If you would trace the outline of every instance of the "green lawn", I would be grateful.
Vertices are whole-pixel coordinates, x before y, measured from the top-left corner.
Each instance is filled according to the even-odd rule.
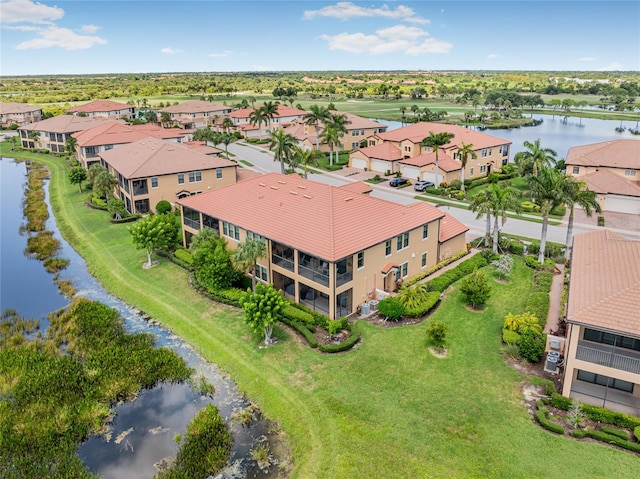
[[[433,317],[449,324],[449,357],[440,360],[428,354],[424,340],[426,323],[395,329],[382,329],[360,322],[364,340],[358,348],[344,354],[326,355],[305,346],[280,329],[276,332],[282,340],[268,349],[257,349],[258,341],[243,322],[240,311],[208,302],[188,287],[184,270],[164,260],[152,270],[141,269],[146,253],[134,250],[125,225],[110,225],[104,212],[87,209],[83,204],[86,197],[68,182],[62,160],[42,155],[53,174],[50,184],[51,199],[63,234],[87,260],[90,270],[110,292],[143,310],[189,342],[202,355],[228,372],[250,399],[259,405],[266,415],[279,423],[290,445],[294,467],[292,477],[307,478],[466,478],[637,477],[638,456],[592,443],[580,442],[550,434],[534,424],[526,411],[520,387],[526,378],[506,365],[499,352],[502,317],[507,313],[521,311],[531,284],[532,272],[517,261],[510,285],[493,284],[494,294],[484,312],[467,311],[456,288],[447,291],[446,298]],[[11,156],[3,142],[3,156]]]

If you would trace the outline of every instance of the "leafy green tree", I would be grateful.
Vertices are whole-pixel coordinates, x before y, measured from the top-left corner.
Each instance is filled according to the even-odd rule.
[[[142,249],[146,250],[148,260],[147,267],[151,267],[152,263],[151,258],[152,253],[160,248],[167,248],[173,246],[176,242],[178,234],[180,228],[176,221],[175,217],[168,215],[160,215],[150,214],[127,228],[131,235],[136,249]]]
[[[476,270],[461,280],[460,289],[466,300],[474,309],[481,309],[485,305],[489,298],[491,293],[491,289],[486,274],[480,270]]]
[[[240,266],[242,270],[246,271],[250,269],[252,273],[252,291],[255,292],[256,284],[256,278],[257,260],[266,256],[267,250],[265,242],[261,240],[253,238],[247,238],[246,240],[238,245],[233,255],[234,262]]]
[[[87,170],[87,176],[86,180],[87,182],[87,186],[92,189],[95,189],[94,186],[95,179],[103,172],[108,172],[108,170],[104,167],[98,163],[93,163]]]
[[[477,154],[473,149],[473,144],[465,144],[463,141],[461,147],[457,153],[458,153],[462,168],[461,169],[461,189],[464,193],[465,189],[464,179],[465,171],[469,158],[473,159],[477,159]]]
[[[552,210],[565,202],[567,189],[567,175],[549,167],[543,167],[534,175],[530,176],[530,181],[531,193],[535,201],[540,207],[540,211],[542,215],[542,222],[540,248],[538,258],[540,265],[544,262],[549,215]]]
[[[338,320],[329,319],[327,322],[327,330],[329,334],[330,339],[334,339],[333,338],[342,327],[342,321],[338,319]]]
[[[171,117],[170,113],[166,112],[162,112],[160,116],[162,126],[165,127],[171,122]]]
[[[189,245],[189,249],[193,252],[201,245],[205,245],[210,242],[216,241],[219,237],[218,233],[214,230],[209,228],[201,228],[195,236],[193,236]]]
[[[296,145],[296,139],[290,134],[285,132],[281,129],[270,133],[270,148],[274,153],[274,161],[280,161],[281,167],[281,173],[285,174],[285,161],[288,161],[292,154]]]
[[[240,273],[235,269],[231,259],[232,254],[227,248],[226,240],[214,234],[203,240],[198,242],[197,247],[193,253],[193,263],[196,277],[199,283],[213,291],[217,291],[229,288],[239,279]]]
[[[541,333],[533,329],[527,329],[522,332],[519,343],[520,355],[530,362],[535,363],[539,362],[542,357],[543,356],[546,344],[545,336]]]
[[[118,220],[128,214],[125,206],[125,202],[121,198],[113,197],[107,202],[107,209],[111,216]]]
[[[217,144],[214,138],[216,134],[208,127],[204,128],[198,129],[193,133],[193,140],[196,141],[213,142],[211,143]]]
[[[315,125],[316,143],[316,150],[320,150],[319,149],[320,124],[328,122],[331,115],[330,111],[326,107],[315,104],[310,107],[308,112],[303,116],[303,121],[308,125]]]
[[[431,321],[428,325],[426,331],[426,336],[432,343],[437,350],[442,351],[446,344],[446,336],[449,332],[449,328],[442,322],[438,321]]]
[[[537,139],[532,143],[526,140],[523,144],[526,149],[527,150],[518,152],[514,157],[514,162],[522,175],[530,175],[537,176],[539,169],[555,164],[557,154],[554,150],[547,148],[543,148],[540,143],[540,139]]]
[[[273,328],[278,319],[280,313],[286,304],[286,302],[279,291],[275,290],[272,284],[263,285],[262,283],[257,283],[255,293],[247,293],[243,302],[244,316],[245,322],[251,326],[254,332],[263,335],[265,344],[270,345]]]
[[[75,157],[77,142],[76,138],[71,137],[66,140],[65,147],[65,152],[67,155]]]
[[[165,214],[171,212],[173,208],[170,202],[166,200],[160,200],[156,205],[156,213],[161,214]]]
[[[423,147],[428,147],[434,150],[436,159],[435,164],[435,184],[436,188],[439,187],[439,148],[451,142],[451,140],[456,136],[452,133],[446,132],[437,133],[437,134],[432,131],[430,131],[428,136],[423,139],[419,144]]]
[[[71,184],[78,184],[80,193],[82,193],[82,182],[86,180],[87,176],[86,170],[79,165],[73,167],[69,170],[68,175]]]
[[[583,208],[588,218],[592,216],[593,211],[600,213],[601,209],[597,199],[597,193],[591,190],[589,190],[585,181],[576,179],[575,177],[567,176],[566,188],[564,194],[564,204],[569,207],[569,213],[565,249],[565,260],[570,259],[572,246],[574,217],[574,207],[577,205]]]
[[[398,298],[394,297],[389,297],[380,301],[378,305],[378,309],[379,313],[385,317],[385,320],[390,319],[396,321],[400,319],[404,313],[404,307],[402,303]]]

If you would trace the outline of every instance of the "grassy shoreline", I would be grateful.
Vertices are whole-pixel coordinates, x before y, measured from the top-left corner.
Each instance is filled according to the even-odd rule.
[[[141,268],[146,253],[135,250],[124,225],[110,225],[105,213],[84,207],[84,197],[68,182],[63,160],[44,155],[33,155],[32,159],[42,160],[51,170],[50,199],[61,233],[86,260],[90,271],[110,293],[145,311],[186,341],[205,358],[229,373],[241,390],[286,432],[294,465],[291,477],[345,478],[386,476],[393,477],[461,477],[530,478],[560,475],[635,477],[637,456],[610,448],[550,435],[535,425],[526,411],[520,387],[525,377],[507,366],[499,353],[501,324],[504,314],[523,308],[532,273],[519,263],[510,287],[498,284],[486,310],[481,313],[467,311],[456,288],[446,291],[447,298],[433,317],[450,325],[450,356],[442,361],[427,354],[424,338],[425,323],[396,329],[381,329],[362,322],[363,345],[346,354],[323,355],[292,339],[288,332],[277,327],[278,345],[259,350],[257,339],[243,322],[240,311],[209,302],[189,288],[184,270],[166,261],[149,271]],[[4,157],[13,157],[5,142],[0,150]]]

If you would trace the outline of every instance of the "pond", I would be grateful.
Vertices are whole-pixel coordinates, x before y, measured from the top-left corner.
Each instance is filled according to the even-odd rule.
[[[620,139],[635,139],[640,140],[639,136],[634,135],[628,130],[636,128],[636,121],[601,120],[588,118],[566,117],[559,115],[538,115],[534,114],[532,118],[542,122],[536,126],[523,127],[506,129],[486,129],[481,131],[487,134],[513,142],[510,157],[513,161],[514,154],[525,149],[523,145],[524,141],[533,142],[539,138],[542,147],[556,150],[558,160],[565,158],[570,147]],[[400,128],[402,124],[396,121],[376,120],[389,126],[389,130]],[[625,131],[621,132],[615,130],[622,125]],[[477,130],[479,127],[471,127]]]
[[[279,477],[278,466],[263,471],[251,457],[250,451],[266,442],[277,459],[280,451],[273,424],[256,413],[255,419],[246,427],[231,419],[233,415],[252,406],[239,390],[230,377],[214,365],[201,358],[187,343],[152,321],[141,312],[125,304],[107,293],[89,272],[83,259],[60,235],[54,219],[50,217],[46,226],[62,244],[59,256],[70,260],[69,267],[62,271],[60,277],[72,281],[77,290],[77,295],[106,304],[118,310],[124,320],[129,333],[150,332],[155,336],[157,345],[170,347],[183,357],[185,361],[216,388],[212,399],[197,396],[187,384],[162,384],[150,390],[143,390],[135,401],[114,407],[116,415],[111,425],[110,438],[92,437],[79,447],[78,453],[89,469],[106,478],[152,478],[157,471],[155,464],[176,453],[177,447],[174,437],[185,432],[187,425],[200,408],[211,402],[215,404],[229,425],[234,440],[229,467],[225,470],[227,477],[242,478],[264,478]],[[21,316],[40,320],[42,330],[48,325],[46,318],[49,313],[67,305],[69,301],[59,293],[52,274],[47,273],[41,263],[23,254],[28,236],[21,234],[21,226],[24,222],[21,199],[26,182],[26,164],[3,157],[0,161],[0,196],[2,224],[0,276],[1,294],[0,310],[15,309]]]

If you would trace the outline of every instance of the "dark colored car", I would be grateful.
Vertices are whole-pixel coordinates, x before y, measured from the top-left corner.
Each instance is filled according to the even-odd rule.
[[[398,187],[407,184],[409,184],[409,180],[405,178],[394,178],[390,181],[389,185],[393,187]]]
[[[432,181],[420,180],[422,181],[417,181],[414,185],[414,190],[419,191],[425,191],[426,189],[431,187],[435,187],[435,185]]]

